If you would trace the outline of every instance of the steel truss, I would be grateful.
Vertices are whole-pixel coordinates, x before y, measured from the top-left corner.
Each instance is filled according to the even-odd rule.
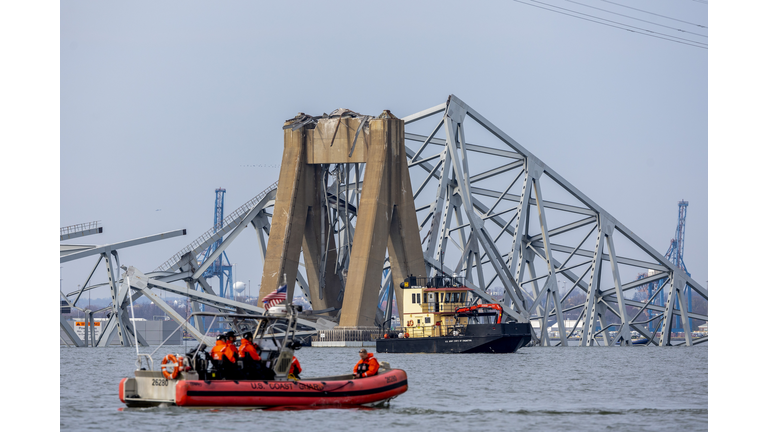
[[[457,274],[465,277],[476,301],[494,301],[489,292],[494,285],[504,287],[502,307],[507,319],[532,323],[538,328],[535,341],[542,346],[566,346],[568,337],[581,335],[579,346],[631,345],[631,334],[635,331],[657,346],[672,345],[672,318],[680,316],[684,325],[684,345],[706,342],[707,337],[694,339],[688,319],[706,321],[708,316],[689,312],[684,290],[689,287],[706,302],[708,291],[524,147],[452,94],[447,102],[404,118],[406,149],[425,262],[430,275]],[[150,289],[159,289],[190,297],[196,310],[202,303],[221,310],[261,312],[261,308],[217,296],[202,276],[213,262],[249,224],[255,229],[263,263],[270,228],[276,188],[276,183],[227,217],[220,228],[214,227],[137,283],[130,282],[135,296],[150,295]],[[342,283],[338,301],[342,300],[365,168],[365,164],[331,164],[322,166],[321,181],[326,193],[320,208],[327,223],[320,227],[326,248],[320,251],[322,282],[337,278]],[[331,308],[307,314],[301,323],[315,329],[334,327],[337,309]],[[387,262],[384,267],[379,302],[392,305],[391,273]],[[634,299],[636,288],[657,280],[667,280],[645,301]],[[311,288],[300,270],[296,282],[311,304],[310,289],[319,289],[319,298],[323,299],[323,284]],[[200,266],[195,257],[214,243],[219,245]],[[649,279],[633,280],[639,269],[655,271]],[[565,327],[567,314],[577,315],[571,330]],[[203,340],[202,326],[196,322],[193,336]],[[663,289],[665,297],[660,304],[652,304]],[[558,329],[556,338],[549,338],[550,326]],[[185,281],[185,288],[170,284],[175,281]],[[163,307],[162,299],[154,295],[153,300]],[[179,323],[184,318],[169,314]],[[329,267],[326,259],[336,260]]]
[[[130,270],[139,276],[136,283],[131,279],[131,287],[137,294],[149,297],[175,321],[180,324],[186,323],[186,318],[176,314],[171,306],[164,303],[152,290],[157,290],[187,297],[190,301],[192,312],[199,312],[201,304],[222,312],[231,312],[261,314],[265,309],[228,298],[221,291],[219,296],[206,280],[206,275],[232,242],[236,239],[250,226],[255,230],[262,262],[266,254],[267,238],[269,233],[271,215],[267,210],[273,208],[277,186],[276,181],[255,197],[244,204],[153,271],[144,275],[135,268]],[[307,311],[298,320],[300,328],[310,331],[333,328],[335,324],[329,316],[322,316],[329,311]],[[206,329],[202,319],[197,318],[187,331],[195,338],[206,343],[213,342],[205,335]],[[309,289],[305,279],[299,273],[297,281],[305,296],[309,299]],[[205,260],[199,264],[197,257],[204,251]],[[184,287],[172,284],[178,281],[184,282]]]
[[[60,315],[60,327],[73,344],[78,347],[96,346],[105,347],[110,345],[115,335],[119,337],[122,346],[130,345],[136,340],[143,346],[148,345],[140,334],[134,335],[134,330],[126,309],[130,301],[127,288],[122,288],[114,268],[120,268],[120,263],[118,250],[125,248],[175,237],[186,234],[186,230],[182,229],[127,241],[104,245],[82,245],[60,244],[60,264],[96,255],[100,256],[80,289],[67,294],[61,293],[61,297],[66,303],[68,307],[77,309],[83,312],[85,316],[86,328],[84,340],[80,339],[64,318]],[[110,305],[105,308],[94,311],[78,307],[77,303],[83,292],[105,285],[109,286],[112,300]],[[95,338],[94,323],[93,315],[108,310],[110,314],[106,324],[98,339]],[[89,285],[94,274],[103,260],[107,274],[107,283]],[[90,226],[83,230],[74,231],[76,236],[90,235],[102,232],[101,227]],[[62,228],[62,240],[65,239],[64,232],[67,228]],[[69,299],[74,296],[74,300]]]
[[[707,338],[693,339],[688,318],[706,321],[708,316],[688,312],[687,300],[683,293],[687,287],[708,301],[707,290],[534,155],[472,108],[453,95],[445,103],[405,118],[407,147],[424,246],[425,261],[432,274],[456,273],[465,277],[479,299],[487,299],[487,293],[494,283],[502,285],[505,293],[504,312],[518,321],[538,322],[538,344],[567,346],[567,337],[575,333],[578,323],[584,327],[579,346],[594,346],[601,338],[603,345],[630,345],[633,330],[657,345],[671,345],[672,317],[682,316],[686,346],[701,342]],[[635,281],[630,275],[637,274],[637,268],[655,270],[654,279],[666,279],[671,282],[661,305],[633,300],[635,289],[650,280]],[[564,313],[579,310],[578,322],[568,336],[565,330]],[[557,340],[551,340],[547,330],[551,325],[559,329]],[[649,310],[660,313],[650,322],[644,318]],[[566,282],[566,291],[559,290],[559,282]],[[480,170],[471,170],[471,160]],[[414,131],[419,124],[424,132]],[[442,130],[444,138],[437,138]],[[583,300],[572,304],[580,296]]]
[[[546,346],[567,345],[567,338],[576,334],[579,326],[584,327],[579,346],[606,345],[630,345],[633,331],[649,339],[649,344],[671,345],[672,318],[678,316],[706,321],[708,316],[689,312],[683,290],[688,286],[706,301],[708,291],[525,148],[454,95],[447,102],[404,118],[407,156],[426,263],[431,275],[441,273],[465,276],[478,301],[494,301],[488,292],[495,283],[504,287],[503,310],[510,319],[538,324],[537,343]],[[327,200],[324,204],[330,248],[336,251],[335,275],[324,274],[325,278],[340,277],[343,284],[354,234],[356,211],[364,179],[365,164],[324,165],[322,183],[326,189]],[[651,280],[633,281],[638,268],[655,270],[653,280],[668,279],[666,296],[659,305],[634,299],[635,289]],[[379,302],[387,304],[391,275],[385,263]],[[705,342],[706,338],[692,339],[692,329],[685,326],[685,345]],[[565,315],[579,313],[576,324],[566,333]],[[547,328],[557,327],[557,340],[550,340]],[[645,318],[650,310],[656,313],[650,321]],[[328,251],[321,251],[324,264]],[[560,290],[559,283],[566,283],[566,290]],[[306,294],[310,287],[300,283]]]

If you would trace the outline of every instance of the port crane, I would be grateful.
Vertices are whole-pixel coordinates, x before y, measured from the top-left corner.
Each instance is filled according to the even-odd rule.
[[[688,201],[682,200],[678,202],[678,220],[674,238],[670,241],[670,245],[664,256],[678,268],[683,270],[687,276],[691,276],[685,265],[683,258],[684,252],[685,224],[687,213]],[[688,312],[691,312],[692,298],[692,293],[689,287],[686,287],[684,291],[687,301]],[[672,330],[674,332],[682,332],[683,330],[680,316],[675,317],[675,324]],[[679,308],[679,303],[675,299],[675,308]],[[689,321],[689,326],[693,323]]]
[[[676,230],[674,236],[670,241],[670,245],[664,256],[668,260],[676,267],[684,271],[687,276],[691,276],[684,262],[685,225],[687,213],[688,201],[680,200],[678,203],[678,214]],[[646,298],[648,298],[661,286],[666,282],[666,278],[648,283],[644,289]],[[691,313],[692,297],[692,293],[689,287],[685,287],[684,294],[687,300],[687,310]],[[673,332],[682,332],[683,330],[680,316],[676,316],[674,320]],[[661,306],[664,295],[664,290],[650,302]],[[638,276],[638,280],[648,277],[649,273],[643,273]],[[679,302],[675,299],[675,308],[679,308]],[[653,317],[653,312],[649,311],[649,318]]]
[[[217,277],[219,281],[219,296],[223,298],[234,299],[233,292],[232,266],[227,256],[226,251],[223,251],[206,270],[201,277],[207,279]],[[215,191],[214,216],[214,233],[222,229],[224,222],[224,201],[226,190],[225,188],[217,188]],[[203,263],[218,249],[223,242],[223,238],[219,238],[206,249],[197,256],[198,263]],[[220,326],[215,330],[220,331],[223,329],[223,321]],[[205,326],[205,318],[203,318],[203,326]],[[201,287],[197,289],[203,291]],[[204,311],[206,306],[202,306]]]

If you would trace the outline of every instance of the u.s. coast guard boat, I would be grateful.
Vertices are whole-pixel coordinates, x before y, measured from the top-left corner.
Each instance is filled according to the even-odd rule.
[[[405,371],[391,368],[387,362],[382,362],[378,374],[371,377],[353,379],[352,374],[302,379],[295,379],[289,372],[295,350],[300,348],[300,343],[294,341],[297,321],[297,305],[277,305],[263,315],[210,313],[200,312],[191,314],[189,319],[199,316],[223,317],[232,322],[234,331],[240,333],[251,331],[254,336],[253,343],[260,348],[261,369],[269,379],[217,379],[204,343],[184,354],[167,354],[157,369],[151,354],[138,354],[137,367],[133,377],[123,378],[119,385],[119,399],[129,407],[147,407],[163,405],[172,405],[190,407],[277,407],[368,406],[385,404],[408,389],[408,383]]]

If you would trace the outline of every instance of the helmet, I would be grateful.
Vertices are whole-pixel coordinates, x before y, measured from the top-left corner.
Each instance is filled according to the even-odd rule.
[[[221,334],[216,337],[216,340],[225,340],[226,338],[225,334]]]
[[[230,338],[234,338],[236,337],[234,331],[229,331],[225,333],[225,337]]]
[[[252,335],[253,336],[251,332],[245,332],[242,336],[243,339],[251,339]]]

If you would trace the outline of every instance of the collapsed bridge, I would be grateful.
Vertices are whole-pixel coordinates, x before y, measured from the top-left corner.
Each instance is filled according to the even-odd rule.
[[[401,119],[386,111],[376,118],[341,109],[320,117],[302,114],[284,123],[284,151],[279,180],[152,272],[131,279],[131,290],[112,284],[115,314],[129,303],[128,292],[164,303],[152,292],[162,290],[190,297],[194,306],[261,314],[262,308],[217,296],[202,276],[211,264],[249,225],[254,228],[264,268],[260,299],[277,288],[285,275],[292,290],[294,284],[313,305],[302,322],[307,332],[339,326],[364,327],[382,324],[380,305],[384,296],[393,293],[401,315],[404,301],[398,286],[404,276],[460,275],[472,290],[476,303],[496,302],[489,292],[500,284],[505,295],[501,303],[505,319],[537,324],[536,344],[565,346],[577,327],[582,328],[580,346],[628,344],[634,331],[658,346],[671,345],[673,320],[680,317],[685,346],[705,342],[707,337],[694,337],[690,322],[707,322],[707,315],[689,312],[687,290],[706,303],[708,291],[545,163],[454,95],[442,104]],[[197,255],[214,244],[219,245],[200,263]],[[566,314],[577,315],[569,335],[566,329]],[[654,289],[641,299],[637,291],[652,282]],[[194,337],[205,338],[201,323],[195,323]],[[633,275],[651,270],[651,276],[638,280]],[[551,339],[547,328],[557,327],[557,337]],[[131,324],[117,320],[114,329]]]

